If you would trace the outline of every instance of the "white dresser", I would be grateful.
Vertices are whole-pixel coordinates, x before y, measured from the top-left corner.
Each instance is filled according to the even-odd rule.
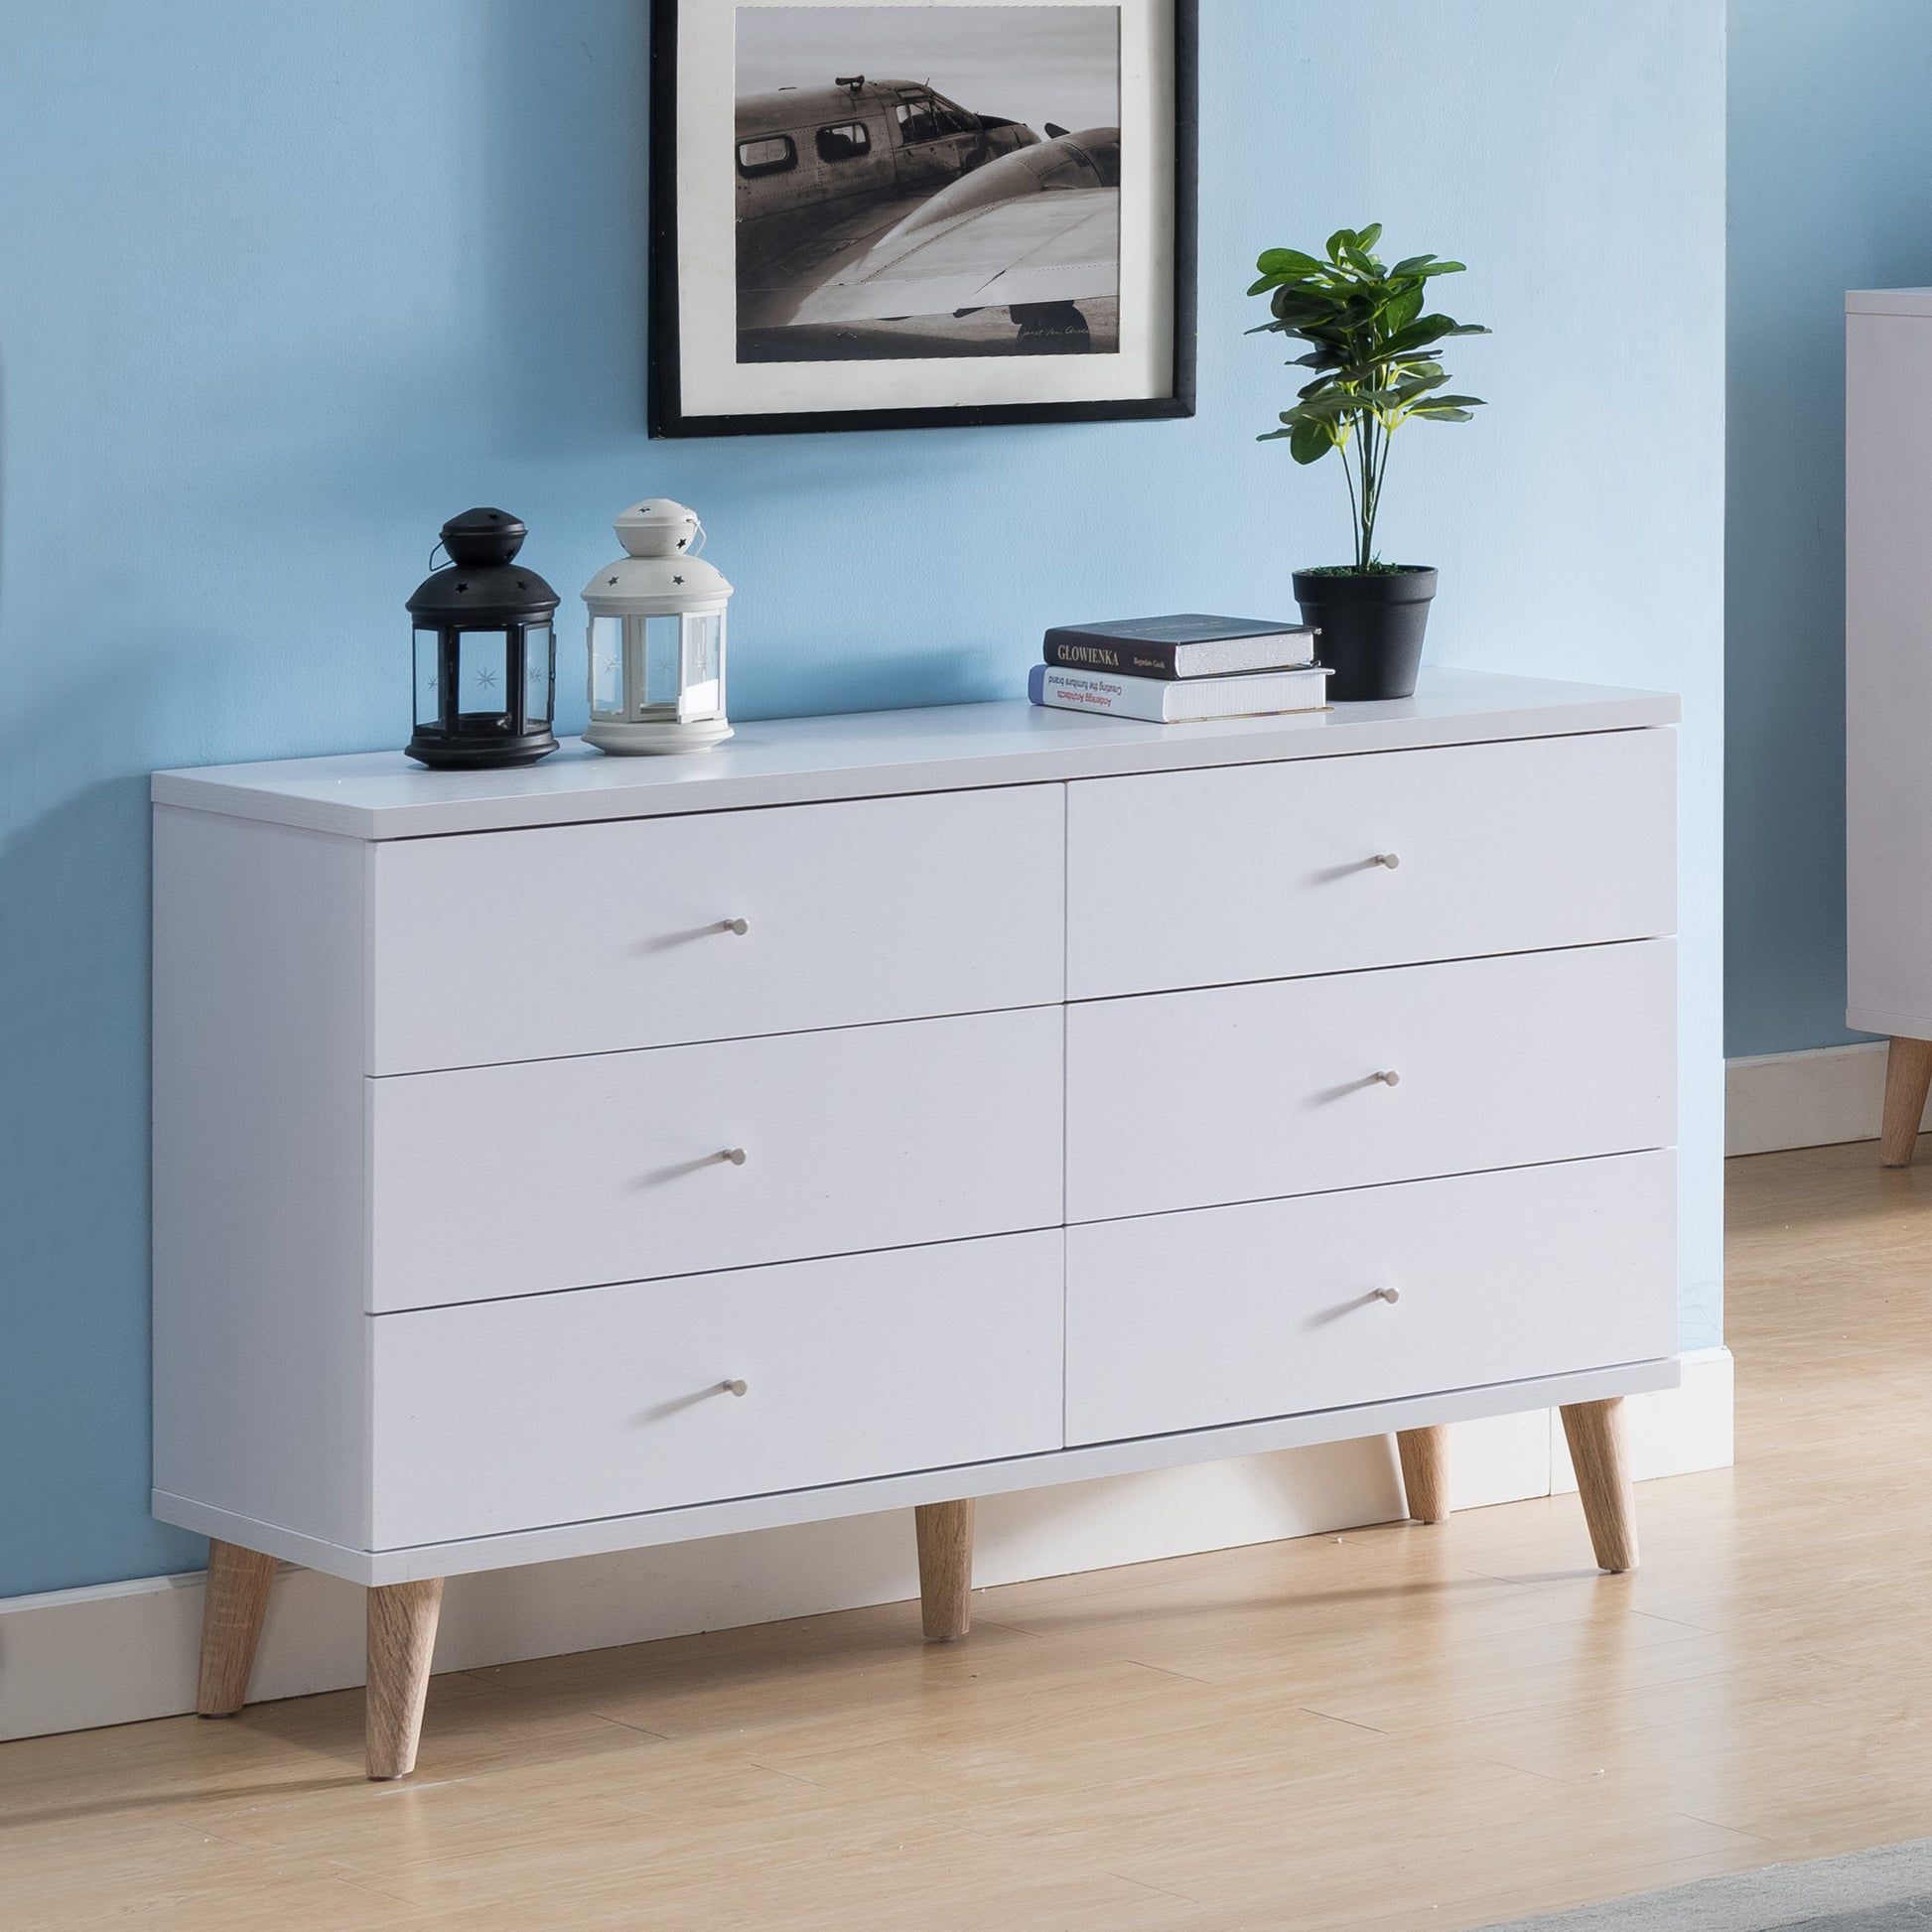
[[[212,1538],[202,1708],[239,1709],[277,1558],[370,1585],[370,1773],[411,1767],[444,1576],[904,1504],[916,1507],[928,1635],[964,1633],[975,1495],[1395,1430],[1415,1515],[1443,1515],[1443,1426],[1464,1417],[1563,1405],[1599,1562],[1634,1562],[1617,1400],[1674,1383],[1674,698],[1438,670],[1411,701],[1171,729],[1000,704],[753,725],[702,758],[619,760],[573,747],[533,769],[431,774],[390,754],[163,773],[155,778],[155,1513]]]
[[[1932,614],[1925,564],[1932,527],[1932,288],[1854,292],[1847,295],[1846,698],[1848,1027],[1890,1036],[1880,1156],[1887,1167],[1910,1164],[1932,1081],[1932,792],[1923,775],[1932,754]]]

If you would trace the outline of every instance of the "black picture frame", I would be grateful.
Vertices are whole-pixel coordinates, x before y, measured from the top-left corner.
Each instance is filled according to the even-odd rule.
[[[688,415],[681,401],[678,200],[678,32],[680,0],[651,0],[649,167],[648,431],[652,438],[688,438],[1041,423],[1190,419],[1196,412],[1198,121],[1198,0],[1173,0],[1174,129],[1173,246],[1173,364],[1170,394],[1143,398],[792,411],[768,414]]]

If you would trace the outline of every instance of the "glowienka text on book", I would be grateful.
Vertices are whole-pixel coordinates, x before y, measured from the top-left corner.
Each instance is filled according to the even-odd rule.
[[[1278,621],[1184,614],[1176,616],[1058,626],[1045,631],[1042,661],[1060,668],[1093,670],[1153,679],[1179,679],[1304,666],[1313,661],[1315,631],[1309,626]]]

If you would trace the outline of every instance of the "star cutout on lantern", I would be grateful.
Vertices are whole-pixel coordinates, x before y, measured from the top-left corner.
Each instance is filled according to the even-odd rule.
[[[493,689],[496,682],[496,673],[491,669],[484,669],[478,672],[477,677],[478,684],[484,690]]]
[[[672,581],[674,585],[680,586],[684,584],[685,580],[680,576],[674,575]]]

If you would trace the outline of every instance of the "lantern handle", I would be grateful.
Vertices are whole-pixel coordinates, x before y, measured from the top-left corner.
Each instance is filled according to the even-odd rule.
[[[695,539],[687,553],[691,557],[697,557],[702,550],[706,541],[707,533],[701,521],[694,516],[697,534]]]
[[[439,550],[444,552],[446,564],[454,561],[449,556],[443,539],[439,537],[437,543],[433,546],[428,559],[428,567],[432,572],[439,568],[436,559]]]

